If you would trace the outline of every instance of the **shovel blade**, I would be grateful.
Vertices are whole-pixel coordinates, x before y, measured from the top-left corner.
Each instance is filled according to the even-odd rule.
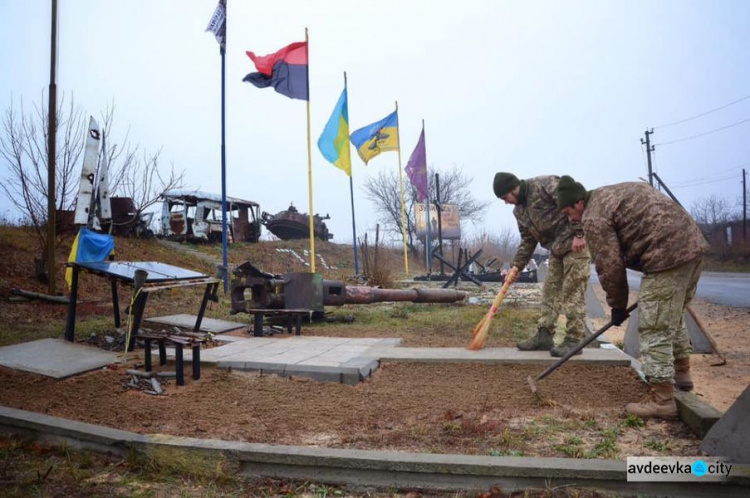
[[[537,387],[534,379],[530,376],[527,377],[527,382],[533,394],[536,394],[537,392]]]

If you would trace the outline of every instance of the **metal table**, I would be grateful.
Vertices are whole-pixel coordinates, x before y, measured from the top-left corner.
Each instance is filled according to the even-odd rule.
[[[110,281],[112,296],[115,328],[120,326],[119,300],[117,290],[117,283],[132,287],[136,286],[136,271],[141,270],[146,272],[146,279],[139,291],[135,293],[131,307],[133,318],[129,344],[126,350],[133,351],[149,293],[160,290],[200,285],[205,285],[205,291],[193,331],[199,331],[208,300],[215,297],[220,279],[186,269],[158,262],[68,262],[67,266],[72,267],[72,280],[65,334],[65,339],[72,342],[75,338],[75,326],[79,272],[84,270],[91,274],[106,278]]]

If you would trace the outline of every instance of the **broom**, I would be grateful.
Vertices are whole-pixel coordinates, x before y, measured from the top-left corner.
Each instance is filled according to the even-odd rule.
[[[494,300],[493,304],[485,315],[475,328],[473,332],[473,339],[467,348],[470,350],[478,350],[483,348],[488,338],[489,332],[489,327],[492,319],[497,312],[500,304],[504,299],[511,284],[515,281],[518,276],[519,271],[517,267],[513,267],[506,276],[502,287]]]

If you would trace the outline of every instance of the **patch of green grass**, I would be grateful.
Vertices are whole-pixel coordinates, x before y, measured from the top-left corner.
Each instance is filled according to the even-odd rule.
[[[569,457],[575,458],[579,458],[583,457],[584,453],[582,446],[583,440],[579,437],[575,436],[571,436],[565,439],[564,444],[553,445],[553,449],[562,453]]]
[[[583,457],[588,459],[599,458],[615,458],[620,452],[619,448],[616,441],[616,437],[621,433],[621,428],[618,426],[613,426],[608,428],[600,429],[601,439],[596,444],[593,449],[584,453]]]
[[[644,444],[645,447],[661,453],[666,453],[671,451],[671,446],[669,441],[659,441],[653,438]]]
[[[637,428],[642,427],[646,424],[641,418],[636,415],[628,413],[624,423],[625,427]]]
[[[491,456],[524,456],[524,452],[519,450],[499,450],[491,449],[488,454]]]

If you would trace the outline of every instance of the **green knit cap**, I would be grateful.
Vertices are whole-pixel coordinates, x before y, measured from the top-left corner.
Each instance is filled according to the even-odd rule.
[[[571,206],[580,200],[584,199],[586,195],[586,191],[582,184],[575,181],[572,177],[565,175],[560,178],[557,189],[557,204],[559,209]]]
[[[515,187],[520,185],[519,179],[511,173],[503,172],[497,172],[494,178],[493,187],[495,195],[499,198],[511,192]]]

